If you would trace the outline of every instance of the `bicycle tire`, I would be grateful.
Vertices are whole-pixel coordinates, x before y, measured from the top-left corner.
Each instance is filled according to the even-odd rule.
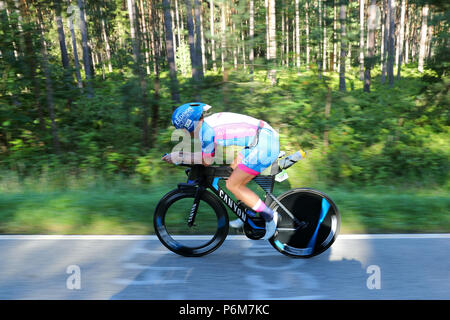
[[[327,250],[334,242],[338,236],[341,222],[340,214],[336,205],[325,193],[317,190],[306,188],[298,188],[287,191],[277,198],[298,220],[306,222],[306,226],[298,228],[294,222],[274,200],[269,207],[273,210],[277,210],[279,217],[276,234],[269,241],[274,248],[283,254],[291,257],[300,258],[310,258],[320,254]],[[322,222],[319,220],[323,216]]]
[[[208,191],[204,191],[200,200],[194,226],[189,228],[187,223],[192,205],[195,197],[195,189],[191,190],[183,190],[175,189],[166,194],[160,201],[155,209],[153,221],[155,233],[163,245],[170,250],[180,255],[188,257],[199,257],[210,253],[217,249],[223,242],[227,236],[229,227],[229,221],[227,211],[220,201],[212,194]]]

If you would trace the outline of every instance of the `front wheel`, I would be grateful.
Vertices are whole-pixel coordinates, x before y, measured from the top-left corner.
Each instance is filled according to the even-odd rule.
[[[195,219],[194,225],[189,226],[188,221],[195,198],[195,189],[182,191],[177,189],[170,192],[163,197],[158,204],[155,210],[154,217],[154,228],[155,232],[162,244],[172,251],[183,256],[196,257],[205,255],[217,249],[223,242],[228,234],[229,222],[226,210],[220,201],[213,195],[210,192],[204,191],[199,202]]]
[[[297,221],[295,221],[274,201],[270,207],[278,212],[279,216],[277,231],[274,236],[269,241],[274,248],[280,252],[291,257],[304,258],[308,258],[322,253],[330,247],[336,239],[339,232],[340,224],[340,216],[337,207],[331,199],[325,194],[317,190],[302,188],[298,188],[286,192],[277,198],[280,203],[294,215]]]

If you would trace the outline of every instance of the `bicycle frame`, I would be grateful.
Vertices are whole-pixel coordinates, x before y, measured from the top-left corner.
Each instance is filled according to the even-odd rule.
[[[178,184],[178,189],[190,189],[194,188],[196,193],[194,202],[191,209],[188,221],[188,225],[190,226],[194,225],[195,220],[201,195],[207,188],[211,189],[217,197],[241,219],[244,223],[248,223],[253,229],[260,230],[265,229],[262,227],[258,227],[252,218],[256,217],[256,213],[251,210],[244,204],[239,201],[235,202],[229,194],[224,189],[220,187],[218,182],[222,179],[227,179],[233,171],[230,167],[206,167],[202,165],[187,165],[191,168],[186,170],[188,177],[188,182]],[[272,178],[272,185],[265,185],[257,184],[265,191],[266,203],[269,206],[272,202],[276,202],[278,206],[290,216],[296,223],[299,229],[306,224],[300,221],[286,208],[277,199],[272,193],[273,189],[273,176],[268,176],[269,179]]]

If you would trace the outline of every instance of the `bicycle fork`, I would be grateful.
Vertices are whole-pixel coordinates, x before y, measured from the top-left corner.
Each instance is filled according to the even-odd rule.
[[[188,226],[190,227],[194,226],[195,219],[198,209],[201,197],[205,189],[205,187],[200,185],[196,188],[195,199],[194,197],[194,202],[191,208],[188,220]]]

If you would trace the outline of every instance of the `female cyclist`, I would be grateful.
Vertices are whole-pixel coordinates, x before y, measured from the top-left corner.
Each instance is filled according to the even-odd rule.
[[[217,147],[236,146],[243,147],[230,166],[234,170],[226,182],[226,187],[234,196],[263,217],[266,222],[266,233],[262,239],[266,240],[272,237],[276,230],[278,214],[267,207],[263,201],[250,189],[246,185],[256,176],[266,169],[277,159],[280,149],[278,134],[270,125],[263,121],[249,116],[235,113],[225,112],[216,113],[205,117],[205,112],[211,108],[209,105],[197,102],[184,104],[176,109],[172,116],[172,124],[178,129],[186,129],[191,136],[200,140],[201,144],[201,152],[188,153],[184,152],[181,156],[184,163],[194,163],[194,159],[201,159],[202,165],[211,165],[214,161],[215,151]],[[179,151],[163,156],[162,160],[172,163],[177,163],[180,156]],[[234,228],[242,226],[243,222],[239,219],[229,223]]]

